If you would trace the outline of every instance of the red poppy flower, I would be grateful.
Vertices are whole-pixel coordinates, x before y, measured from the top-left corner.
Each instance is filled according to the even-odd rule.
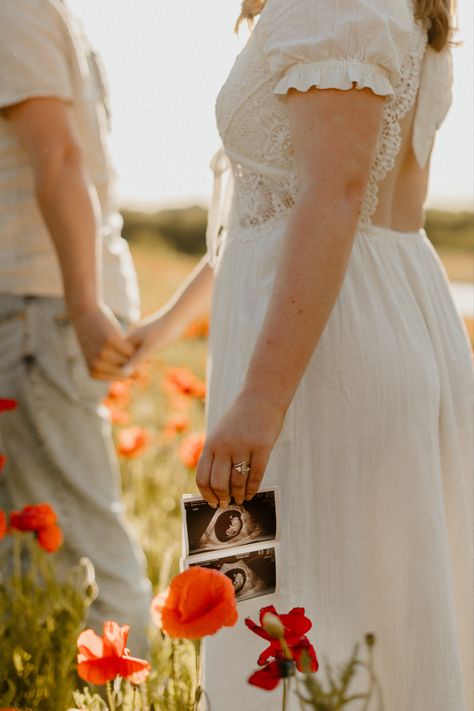
[[[128,458],[134,458],[140,456],[150,442],[151,437],[148,431],[142,427],[138,426],[133,426],[121,430],[118,435],[117,450],[120,456]]]
[[[206,387],[205,383],[199,380],[189,368],[174,368],[169,370],[163,385],[165,391],[171,394],[180,394],[203,399],[206,394]]]
[[[54,552],[63,544],[63,534],[57,523],[57,517],[52,507],[46,503],[41,504],[27,506],[21,511],[15,511],[10,514],[10,525],[13,529],[24,532],[31,531],[35,533],[39,544],[48,552]]]
[[[0,398],[0,413],[2,412],[16,409],[17,405],[17,401],[13,399],[10,399]]]
[[[191,433],[181,444],[178,451],[179,457],[183,464],[190,469],[194,469],[196,468],[204,446],[205,439],[205,435],[201,433]]]
[[[128,679],[132,684],[141,684],[146,678],[150,671],[150,664],[145,660],[130,656],[130,652],[126,647],[129,629],[128,625],[120,626],[114,621],[104,622],[102,638],[90,629],[86,630],[79,635],[77,642],[78,649],[77,666],[77,672],[81,679],[93,684],[102,685],[118,676]]]
[[[209,333],[209,320],[207,316],[203,318],[193,322],[186,330],[184,336],[189,339],[204,339],[208,337]]]
[[[279,618],[285,629],[284,634],[284,640],[291,653],[299,671],[306,671],[304,661],[309,660],[311,671],[316,672],[319,666],[315,650],[305,635],[313,627],[310,619],[306,617],[304,608],[294,608],[287,614],[278,614],[274,606],[261,608],[259,618],[260,626],[248,617],[245,621],[246,626],[257,635],[270,642],[269,646],[259,655],[258,664],[264,666],[272,657],[277,660],[283,660],[284,656],[280,640],[273,637],[262,626],[264,616],[269,612]]]
[[[36,532],[40,529],[56,524],[57,520],[56,514],[51,506],[45,502],[41,504],[25,506],[21,511],[13,511],[10,516],[10,526],[15,529],[21,531],[32,531]]]
[[[189,418],[183,415],[176,415],[168,420],[164,428],[164,433],[169,436],[171,436],[185,432],[190,426],[190,422]]]
[[[8,530],[7,522],[7,518],[5,513],[4,511],[0,509],[0,540],[5,536]]]
[[[215,633],[224,626],[233,626],[236,622],[238,617],[233,584],[227,576],[215,570],[196,566],[190,568],[173,578],[168,591],[157,596],[152,602],[152,614],[155,622],[171,637],[198,639]]]
[[[131,396],[131,381],[116,381],[111,383],[106,398],[107,401],[113,402],[121,406],[125,406],[129,403]]]
[[[0,473],[5,465],[6,459],[5,455],[0,454]]]
[[[44,550],[50,553],[54,552],[60,548],[64,540],[64,537],[61,529],[56,523],[49,526],[41,528],[37,531],[37,540]]]

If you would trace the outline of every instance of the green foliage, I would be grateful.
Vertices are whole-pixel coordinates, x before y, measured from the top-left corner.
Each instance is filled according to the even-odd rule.
[[[371,702],[376,698],[378,711],[383,711],[383,704],[382,693],[376,678],[373,665],[373,646],[376,639],[371,635],[366,635],[366,644],[368,658],[367,662],[359,657],[359,645],[355,646],[349,661],[339,669],[334,670],[328,662],[325,666],[326,678],[325,682],[319,675],[309,673],[305,674],[303,684],[305,691],[301,691],[298,684],[296,692],[304,706],[320,711],[339,711],[357,701],[365,703],[358,707],[363,711],[367,711]],[[351,689],[356,676],[358,677],[360,670],[364,670],[368,678],[367,691],[363,692],[352,692]]]
[[[139,241],[151,238],[163,240],[175,247],[179,251],[195,255],[201,255],[205,250],[205,235],[207,219],[207,212],[204,208],[196,206],[186,208],[167,210],[151,213],[129,210],[122,210],[124,221],[124,236],[131,241]],[[437,210],[427,210],[426,215],[426,231],[433,244],[437,247],[448,247],[461,250],[472,250],[474,242],[474,214],[468,211],[460,212],[453,212]]]
[[[472,251],[474,244],[474,214],[468,211],[455,213],[436,210],[428,210],[426,214],[426,231],[429,238],[435,247],[448,247],[460,250]]]
[[[195,255],[202,255],[205,250],[205,237],[207,221],[207,210],[198,206],[193,206],[188,208],[164,210],[156,213],[149,213],[127,210],[123,210],[124,225],[123,234],[127,240],[134,241],[151,237],[159,238],[172,245],[179,251]]]
[[[82,628],[86,610],[95,593],[90,565],[85,561],[75,569],[71,570],[65,579],[58,575],[53,555],[43,552],[30,534],[15,533],[13,544],[13,573],[7,576],[10,547],[5,539],[1,545],[2,550],[0,592],[0,628],[1,650],[0,679],[0,706],[42,711],[65,710],[72,699],[72,691],[76,683],[75,668],[76,640]]]

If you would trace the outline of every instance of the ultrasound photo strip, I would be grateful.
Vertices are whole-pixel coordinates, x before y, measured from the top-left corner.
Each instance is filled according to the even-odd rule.
[[[181,500],[183,529],[183,557],[198,555],[208,551],[223,551],[256,543],[267,544],[279,541],[280,489],[276,487],[261,490],[251,501],[244,502],[242,506],[231,504],[225,509],[213,509],[199,496],[185,495]]]
[[[207,556],[203,555],[195,556],[182,561],[181,569],[197,566],[217,570],[228,577],[231,581],[234,587],[237,602],[267,595],[272,595],[278,592],[278,544],[266,547],[253,545],[233,550],[231,555],[219,553],[211,553]]]

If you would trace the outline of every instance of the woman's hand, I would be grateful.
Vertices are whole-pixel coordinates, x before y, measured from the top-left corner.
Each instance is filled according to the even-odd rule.
[[[227,506],[232,497],[239,506],[245,500],[250,500],[258,491],[273,447],[283,425],[285,412],[281,407],[261,394],[243,390],[227,413],[218,424],[207,440],[197,468],[196,482],[204,499],[214,508]],[[244,476],[231,467],[242,462],[247,463],[251,468],[248,475]]]

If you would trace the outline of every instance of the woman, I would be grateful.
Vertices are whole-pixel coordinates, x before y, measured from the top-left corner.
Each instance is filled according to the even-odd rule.
[[[252,498],[262,482],[282,488],[281,588],[270,600],[281,610],[303,605],[314,622],[313,642],[335,664],[347,659],[354,643],[370,630],[377,634],[377,669],[384,693],[386,711],[467,711],[471,708],[470,541],[470,346],[449,294],[446,276],[422,229],[430,149],[450,102],[449,0],[256,0],[243,3],[242,19],[262,13],[217,100],[217,121],[235,182],[227,233],[218,250],[210,249],[211,268],[205,260],[174,300],[130,337],[138,349],[135,361],[174,338],[205,307],[214,281],[207,441],[197,471],[197,484],[211,507]],[[206,686],[214,709],[265,711],[276,708],[277,700],[244,684],[261,646],[244,628],[243,618],[267,602],[263,599],[242,603],[239,625],[206,644]]]

